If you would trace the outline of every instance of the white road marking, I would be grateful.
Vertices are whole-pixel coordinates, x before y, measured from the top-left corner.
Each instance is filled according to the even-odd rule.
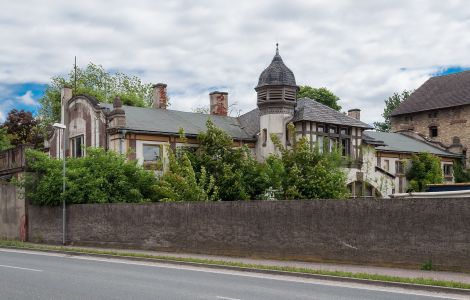
[[[8,268],[17,269],[31,271],[37,272],[41,272],[44,270],[33,269],[20,267],[12,266],[4,265],[0,265],[0,267]]]
[[[217,299],[233,300],[240,300],[242,299],[234,298],[220,296],[216,296]]]
[[[165,262],[150,262],[125,260],[125,258],[103,258],[91,256],[75,256],[70,254],[43,252],[31,250],[21,250],[0,248],[0,252],[20,253],[22,254],[48,256],[79,260],[97,261],[102,262],[144,266],[160,268],[183,270],[238,276],[274,280],[280,281],[297,282],[316,285],[350,288],[374,291],[387,292],[399,294],[405,294],[419,296],[425,296],[444,299],[464,300],[468,300],[468,296],[422,291],[415,291],[397,287],[384,287],[368,285],[367,283],[351,283],[305,278],[297,277],[286,275],[275,275],[259,273],[255,273],[224,269],[214,269],[206,267],[202,264],[200,266],[193,266],[166,264]]]

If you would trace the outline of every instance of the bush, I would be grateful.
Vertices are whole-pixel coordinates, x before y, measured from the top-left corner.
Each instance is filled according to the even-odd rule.
[[[442,183],[443,179],[440,160],[437,156],[429,153],[420,153],[416,155],[413,155],[410,161],[411,165],[409,169],[406,174],[406,176],[409,181],[409,185],[408,191],[420,192],[425,190],[428,184]]]
[[[156,179],[152,173],[144,170],[134,162],[125,161],[125,157],[112,151],[106,151],[100,148],[86,148],[87,156],[80,158],[66,158],[66,191],[62,194],[62,160],[50,158],[47,154],[33,150],[27,150],[26,155],[28,170],[23,183],[26,189],[26,196],[35,205],[58,205],[65,199],[66,203],[74,204],[83,203],[106,203],[129,202],[141,202],[154,201],[156,197],[152,187],[156,184]]]

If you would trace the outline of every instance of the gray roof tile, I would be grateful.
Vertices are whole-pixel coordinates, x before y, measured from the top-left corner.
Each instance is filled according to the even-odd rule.
[[[344,114],[333,109],[316,101],[309,98],[303,98],[297,100],[297,108],[296,106],[293,122],[302,121],[312,121],[316,122],[350,126],[363,128],[367,128],[371,129],[371,126],[361,121]]]
[[[463,72],[442,76],[438,76],[430,78],[405,100],[398,108],[393,111],[391,115],[394,116],[406,114],[423,111],[470,104],[470,71],[465,71]]]
[[[182,127],[187,135],[196,135],[206,130],[206,122],[210,118],[216,126],[222,129],[236,139],[251,139],[254,137],[246,132],[238,119],[234,117],[229,117],[197,113],[163,109],[146,108],[129,106],[122,106],[125,112],[126,118],[126,129],[167,134],[174,134],[179,132]],[[101,106],[112,110],[112,104],[100,103]]]
[[[372,131],[364,131],[365,142],[371,139],[379,143],[383,142],[384,145],[378,146],[374,149],[378,150],[394,152],[402,152],[417,153],[426,152],[441,156],[452,157],[460,157],[460,155],[453,153],[448,152],[433,146],[427,143],[399,133],[380,132]]]

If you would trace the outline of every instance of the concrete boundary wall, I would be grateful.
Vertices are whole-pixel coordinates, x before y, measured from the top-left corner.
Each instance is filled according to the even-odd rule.
[[[27,225],[26,210],[26,206],[20,190],[15,186],[11,184],[2,182],[0,185],[0,238],[7,239],[25,240],[26,238]]]
[[[75,245],[99,245],[109,247],[148,249],[170,251],[313,261],[332,261],[387,265],[399,265],[418,266],[429,260],[435,265],[447,269],[470,270],[470,198],[453,199],[393,199],[369,200],[256,201],[131,204],[92,204],[68,206],[67,236],[69,242]],[[29,237],[32,242],[61,243],[62,222],[61,207],[41,207],[29,206]]]

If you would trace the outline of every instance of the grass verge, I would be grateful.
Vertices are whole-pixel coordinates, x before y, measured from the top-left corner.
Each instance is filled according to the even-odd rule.
[[[437,280],[429,278],[412,278],[374,274],[362,273],[356,273],[340,271],[317,270],[312,269],[282,266],[272,266],[226,261],[215,260],[195,258],[188,258],[169,256],[165,256],[151,255],[143,253],[122,252],[118,251],[90,249],[75,247],[68,247],[36,244],[11,240],[0,240],[0,247],[18,248],[23,249],[53,251],[74,252],[78,252],[86,254],[92,254],[107,255],[119,257],[132,257],[181,262],[194,263],[212,265],[235,267],[251,269],[279,271],[297,273],[323,275],[350,278],[410,284],[445,287],[452,288],[466,289],[470,290],[470,284],[452,281]]]

